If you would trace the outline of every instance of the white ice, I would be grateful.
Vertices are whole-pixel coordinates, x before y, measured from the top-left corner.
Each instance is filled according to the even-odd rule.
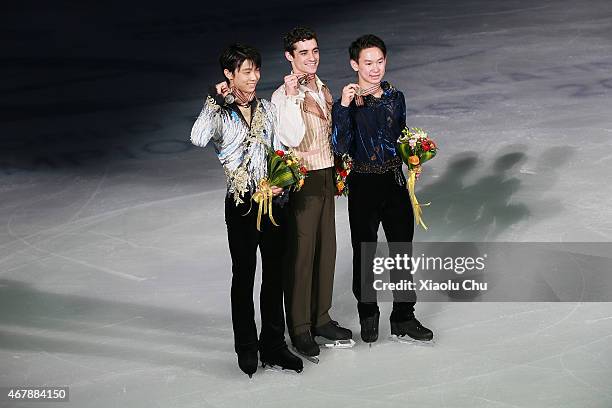
[[[119,5],[84,16],[83,36],[66,36],[76,60],[48,66],[52,76],[65,76],[33,92],[17,73],[10,103],[25,108],[12,120],[3,121],[12,159],[3,161],[0,178],[0,386],[69,385],[71,407],[288,407],[368,406],[377,407],[612,407],[612,308],[609,303],[418,303],[416,316],[435,331],[436,347],[420,347],[388,341],[390,305],[382,304],[380,339],[370,350],[359,338],[359,324],[350,285],[351,257],[346,199],[337,199],[338,254],[332,316],[353,331],[358,344],[351,350],[323,350],[318,366],[306,362],[303,374],[259,369],[251,381],[238,369],[233,349],[229,299],[230,263],[223,215],[224,175],[212,149],[191,148],[188,134],[208,84],[216,74],[217,39],[230,34],[250,39],[262,49],[264,64],[259,94],[268,98],[288,70],[282,56],[280,35],[294,24],[278,8],[294,7],[297,21],[311,24],[319,33],[321,56],[320,74],[337,97],[342,85],[354,79],[347,61],[347,45],[359,35],[371,31],[386,40],[389,50],[387,79],[405,92],[411,125],[426,128],[441,147],[438,156],[427,165],[417,191],[421,200],[433,203],[424,210],[429,231],[417,230],[416,241],[610,242],[612,237],[610,173],[612,169],[612,6],[608,0],[568,1],[440,2],[403,2],[391,1],[281,6],[280,1],[258,11],[256,23],[244,11],[226,24],[203,8],[149,8],[125,17]],[[33,33],[18,44],[24,54],[43,38],[62,13],[50,11],[27,28]],[[96,48],[103,44],[109,58],[98,60]],[[65,20],[72,24],[78,9],[68,9]],[[102,101],[99,108],[86,105],[94,99]],[[6,27],[25,31],[15,21]],[[85,23],[105,20],[101,28]]]

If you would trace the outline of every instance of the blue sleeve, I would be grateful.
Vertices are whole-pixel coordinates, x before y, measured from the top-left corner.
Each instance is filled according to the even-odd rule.
[[[342,106],[339,100],[334,103],[332,110],[332,143],[333,149],[336,154],[341,155],[348,153],[353,142],[354,137],[354,133],[351,118],[351,108]]]
[[[398,107],[400,110],[399,114],[400,122],[400,130],[403,130],[406,126],[406,108],[405,99],[403,93],[398,91],[399,106]]]

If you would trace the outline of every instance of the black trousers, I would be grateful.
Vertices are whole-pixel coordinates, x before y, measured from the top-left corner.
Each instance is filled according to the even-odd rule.
[[[376,293],[372,287],[373,275],[371,267],[366,267],[362,281],[362,261],[365,265],[372,266],[377,246],[373,244],[362,250],[362,243],[376,243],[378,237],[377,233],[381,222],[389,245],[389,257],[399,252],[400,246],[393,243],[412,242],[414,231],[414,218],[409,194],[405,185],[399,185],[392,170],[382,174],[366,173],[358,173],[354,171],[349,174],[347,181],[349,189],[348,204],[349,220],[353,253],[353,292],[358,302],[358,310],[360,318],[368,317],[379,311],[376,299]],[[415,292],[393,292],[394,299],[393,310],[407,314],[413,314],[416,297]],[[399,277],[391,274],[391,281],[397,281],[401,278],[410,279],[412,275],[404,273]],[[406,246],[401,247],[405,254]],[[368,292],[362,293],[362,289]]]
[[[272,352],[285,346],[284,333],[285,326],[283,304],[282,281],[285,267],[282,261],[286,248],[286,210],[275,204],[273,208],[273,215],[279,226],[273,226],[267,215],[262,216],[261,233],[256,228],[256,223],[258,206],[254,202],[249,213],[250,199],[250,195],[245,197],[245,203],[236,206],[231,196],[225,198],[225,218],[232,264],[231,304],[235,351],[258,350],[265,352]],[[260,293],[261,333],[258,339],[254,313],[253,293],[258,247],[260,251],[262,262],[262,281]]]

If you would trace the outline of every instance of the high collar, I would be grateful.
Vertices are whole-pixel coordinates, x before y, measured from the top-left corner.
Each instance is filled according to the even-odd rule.
[[[238,105],[234,102],[232,104],[228,105],[228,108],[237,114],[241,119],[244,125],[245,124],[249,129],[251,124],[247,122],[242,113]],[[255,111],[260,103],[259,99],[257,96],[249,103],[251,112],[251,121],[252,121]]]

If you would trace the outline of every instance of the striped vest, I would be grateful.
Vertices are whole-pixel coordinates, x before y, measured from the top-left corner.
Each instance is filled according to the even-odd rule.
[[[304,101],[302,103],[301,109],[305,127],[305,135],[302,141],[294,150],[301,159],[308,170],[317,170],[332,167],[334,164],[333,153],[331,143],[331,130],[332,122],[331,113],[333,101],[332,96],[326,85],[323,85],[321,89],[325,99],[325,113],[309,92],[306,92]]]

